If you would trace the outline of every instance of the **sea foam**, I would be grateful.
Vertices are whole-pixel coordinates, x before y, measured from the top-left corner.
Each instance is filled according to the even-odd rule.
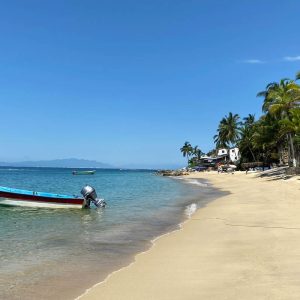
[[[187,183],[203,187],[207,187],[208,186],[207,184],[200,181],[196,179],[185,179]]]
[[[189,217],[190,217],[195,213],[197,209],[197,204],[195,203],[191,203],[193,204],[188,205],[185,210],[185,214]]]

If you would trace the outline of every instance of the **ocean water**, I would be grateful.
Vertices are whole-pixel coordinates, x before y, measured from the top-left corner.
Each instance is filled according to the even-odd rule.
[[[40,168],[0,168],[0,185],[10,187],[39,191],[70,194],[79,194],[82,187],[86,184],[92,185],[100,196],[104,198],[108,204],[107,208],[86,210],[74,209],[57,209],[13,207],[0,206],[0,299],[73,299],[83,293],[86,289],[103,280],[111,272],[129,264],[133,259],[135,254],[149,248],[153,239],[162,234],[177,228],[179,224],[200,206],[222,194],[207,183],[196,180],[188,181],[157,176],[151,171],[127,170],[97,170],[96,175],[84,176],[73,176],[70,169]]]

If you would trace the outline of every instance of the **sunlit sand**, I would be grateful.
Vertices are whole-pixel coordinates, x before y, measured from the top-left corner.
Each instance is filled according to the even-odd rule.
[[[299,299],[300,289],[300,185],[299,176],[288,180],[269,178],[255,178],[258,174],[248,174],[236,172],[235,174],[218,174],[214,172],[209,172],[188,175],[188,178],[206,178],[215,186],[231,193],[210,203],[204,208],[199,209],[183,226],[181,230],[163,236],[157,240],[149,251],[136,256],[135,262],[125,268],[114,273],[105,280],[87,291],[80,299],[265,299]]]

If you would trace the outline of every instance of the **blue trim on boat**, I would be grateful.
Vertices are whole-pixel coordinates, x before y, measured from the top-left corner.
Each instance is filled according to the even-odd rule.
[[[26,190],[11,188],[4,187],[0,186],[0,192],[5,192],[19,194],[34,196],[52,198],[59,198],[64,199],[75,198],[79,198],[78,196],[74,196],[59,194],[50,193],[42,192],[38,192]]]

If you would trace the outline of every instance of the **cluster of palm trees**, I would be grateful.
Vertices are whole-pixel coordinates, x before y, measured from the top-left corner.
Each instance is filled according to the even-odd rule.
[[[193,166],[194,165],[199,161],[201,157],[204,153],[198,147],[198,146],[193,147],[188,141],[186,141],[183,146],[180,150],[182,152],[183,156],[187,158],[187,165]]]
[[[256,121],[255,116],[250,114],[242,120],[237,114],[230,113],[220,121],[214,140],[216,148],[231,147],[235,146],[239,147],[241,154],[242,162],[262,161],[267,162],[277,162],[282,161],[284,153],[287,153],[289,158],[289,164],[294,167],[299,166],[300,156],[300,85],[295,82],[300,79],[300,71],[296,76],[296,80],[284,79],[279,82],[274,82],[267,85],[265,90],[257,94],[258,97],[263,97],[263,103],[262,107],[263,115]]]

